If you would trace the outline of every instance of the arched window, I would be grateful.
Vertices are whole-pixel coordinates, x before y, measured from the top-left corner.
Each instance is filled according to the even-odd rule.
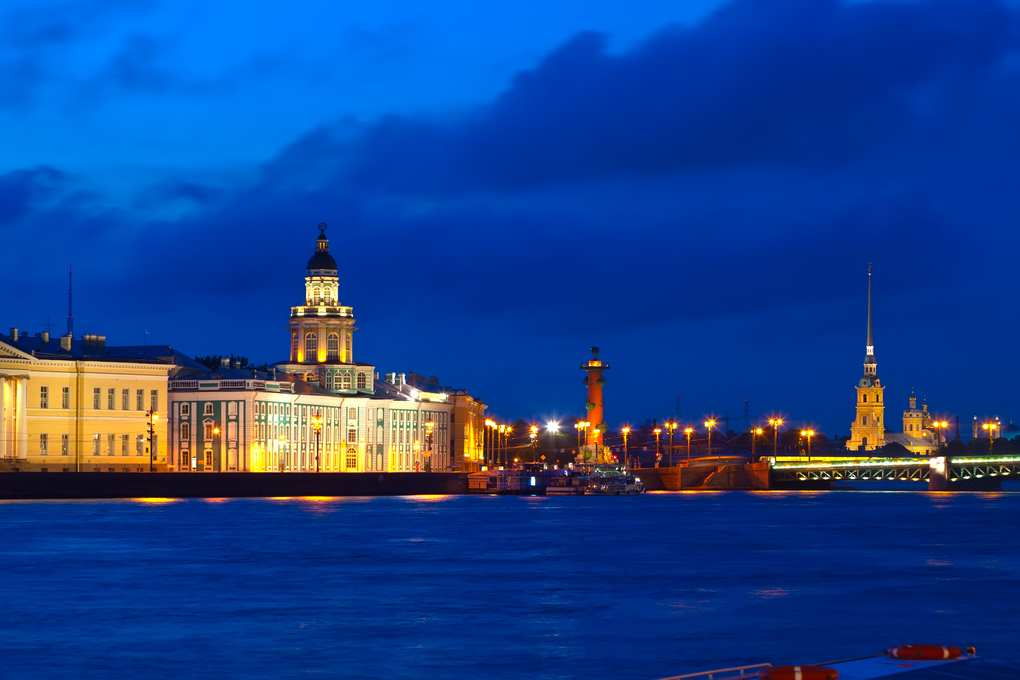
[[[367,389],[367,379],[365,373],[359,373],[357,377],[357,389]]]
[[[317,336],[313,333],[308,333],[305,337],[305,349],[306,353],[310,353],[314,354],[317,350]]]
[[[351,389],[351,375],[348,373],[343,373],[341,377],[342,385],[342,389],[348,390]]]
[[[327,360],[331,361],[335,361],[339,360],[339,336],[335,333],[330,333],[327,338]]]
[[[862,401],[865,403],[867,403],[867,397],[868,395],[866,393],[862,395]]]
[[[333,374],[327,371],[325,379],[325,389],[332,390],[333,388]]]
[[[348,409],[348,419],[351,420],[356,420],[357,418],[357,409],[352,407]]]
[[[352,351],[352,342],[351,335],[348,333],[346,337],[346,361],[353,364]]]
[[[867,425],[867,416],[863,416],[862,419],[862,425]]]
[[[876,396],[875,400],[876,402],[880,402],[881,400],[881,395],[880,393],[876,393],[875,398]]]
[[[348,447],[346,454],[346,467],[348,470],[352,470],[356,469],[357,465],[357,449],[353,447]]]
[[[318,286],[314,286],[312,292],[312,303],[317,305],[321,303],[321,290]]]
[[[324,303],[328,305],[332,303],[332,288],[328,286],[324,288]]]
[[[295,332],[292,336],[292,348],[293,360],[296,360],[296,356],[298,349],[298,337]]]
[[[313,372],[309,372],[305,374],[304,378],[305,382],[311,383],[311,382],[315,380],[315,376]]]

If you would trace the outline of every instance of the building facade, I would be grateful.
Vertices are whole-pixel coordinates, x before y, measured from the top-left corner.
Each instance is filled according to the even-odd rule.
[[[401,374],[390,373],[380,381],[373,365],[354,361],[353,353],[355,324],[352,307],[340,304],[339,275],[322,224],[313,255],[306,265],[303,304],[290,308],[288,358],[267,373],[225,365],[216,370],[179,371],[170,383],[169,452],[168,466],[176,470],[201,472],[236,471],[259,472],[402,472],[454,470],[461,465],[453,450],[458,404],[470,412],[469,396],[412,387]],[[472,441],[469,452],[481,449]]]
[[[70,335],[52,339],[48,332],[29,337],[12,328],[9,335],[0,337],[0,462],[5,468],[29,471],[126,471],[137,472],[163,468],[166,462],[165,433],[168,377],[182,357],[168,347],[106,347],[105,336],[87,335],[77,339]],[[150,422],[153,430],[150,441]]]

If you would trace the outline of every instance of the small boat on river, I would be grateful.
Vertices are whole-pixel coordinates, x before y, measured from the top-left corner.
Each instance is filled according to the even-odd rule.
[[[623,465],[594,465],[588,472],[585,493],[592,495],[626,495],[639,494],[645,491],[644,486],[639,479]]]

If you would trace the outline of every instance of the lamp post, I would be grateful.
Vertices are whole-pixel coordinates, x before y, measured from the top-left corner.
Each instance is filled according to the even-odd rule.
[[[807,436],[807,449],[808,463],[811,459],[811,438],[816,433],[812,430],[808,429],[809,430],[802,430],[801,432],[802,436]]]
[[[774,429],[774,457],[777,457],[779,428],[783,424],[783,420],[779,418],[770,418],[768,422]]]
[[[432,472],[433,447],[433,432],[435,423],[431,420],[425,422],[426,430],[426,461],[425,468],[426,472]]]
[[[539,428],[533,424],[530,428],[530,435],[533,458],[537,461],[537,457],[538,435]]]
[[[761,428],[756,428],[752,427],[751,433],[752,443],[752,457],[751,459],[753,463],[755,459],[755,451],[756,437],[763,432]]]
[[[546,423],[546,429],[550,436],[550,449],[551,453],[555,453],[556,448],[555,445],[555,435],[557,434],[559,427],[559,423],[555,421],[551,421]]]
[[[215,459],[216,462],[214,467],[216,468],[218,472],[222,472],[222,468],[220,434],[220,429],[218,425],[213,428],[214,441]]]
[[[993,455],[993,447],[995,436],[995,432],[999,427],[998,423],[992,422],[990,423],[986,423],[982,425],[983,429],[988,431],[989,435],[989,456]]]
[[[711,444],[711,440],[712,428],[715,426],[716,422],[713,418],[709,420],[704,423],[708,430],[708,456],[711,457],[712,453]]]
[[[420,450],[420,444],[419,440],[414,440],[413,447],[414,452],[415,468],[415,472],[420,472],[420,462],[419,458]]]
[[[484,453],[486,467],[492,467],[493,451],[493,431],[497,424],[492,419],[487,419],[485,422],[487,439]]]
[[[315,458],[316,464],[316,473],[320,472],[321,436],[323,421],[321,414],[321,412],[317,412],[311,419],[312,425],[316,440],[316,454]]]
[[[586,422],[580,421],[575,424],[575,429],[577,430],[578,442],[578,453],[582,458],[583,463],[582,436],[586,426]]]
[[[936,420],[933,424],[937,431],[937,452],[941,450],[942,444],[942,430],[949,425],[947,421],[940,421]]]
[[[157,454],[153,447],[154,433],[154,429],[155,423],[158,419],[158,413],[154,410],[150,410],[145,413],[148,419],[148,434],[150,466],[150,472],[154,472],[154,460]]]
[[[669,466],[673,468],[674,462],[674,449],[673,442],[674,432],[678,425],[675,421],[667,421],[665,425],[669,431],[669,435],[670,439],[669,444]]]
[[[285,472],[286,462],[286,457],[285,448],[287,441],[285,437],[282,434],[279,438],[279,449],[278,453],[279,463],[279,472]]]
[[[687,426],[684,431],[686,435],[687,441],[687,460],[688,466],[690,465],[691,451],[691,438],[693,431],[693,427]]]
[[[656,458],[655,467],[658,468],[659,466],[659,461],[661,457],[660,448],[660,436],[662,431],[661,428],[655,428],[653,431],[655,435],[656,443]]]
[[[630,432],[630,427],[623,427],[621,431],[623,436],[624,456],[624,467],[628,466],[629,462],[628,447],[628,436]]]

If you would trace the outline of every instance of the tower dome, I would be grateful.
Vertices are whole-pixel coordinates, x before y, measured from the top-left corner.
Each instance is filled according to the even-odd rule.
[[[320,231],[320,235],[317,240],[316,249],[313,255],[307,263],[306,269],[310,271],[315,270],[330,270],[335,272],[337,269],[336,261],[329,253],[328,244],[328,240],[325,235],[325,231],[327,227],[326,223],[321,223],[318,227]]]

